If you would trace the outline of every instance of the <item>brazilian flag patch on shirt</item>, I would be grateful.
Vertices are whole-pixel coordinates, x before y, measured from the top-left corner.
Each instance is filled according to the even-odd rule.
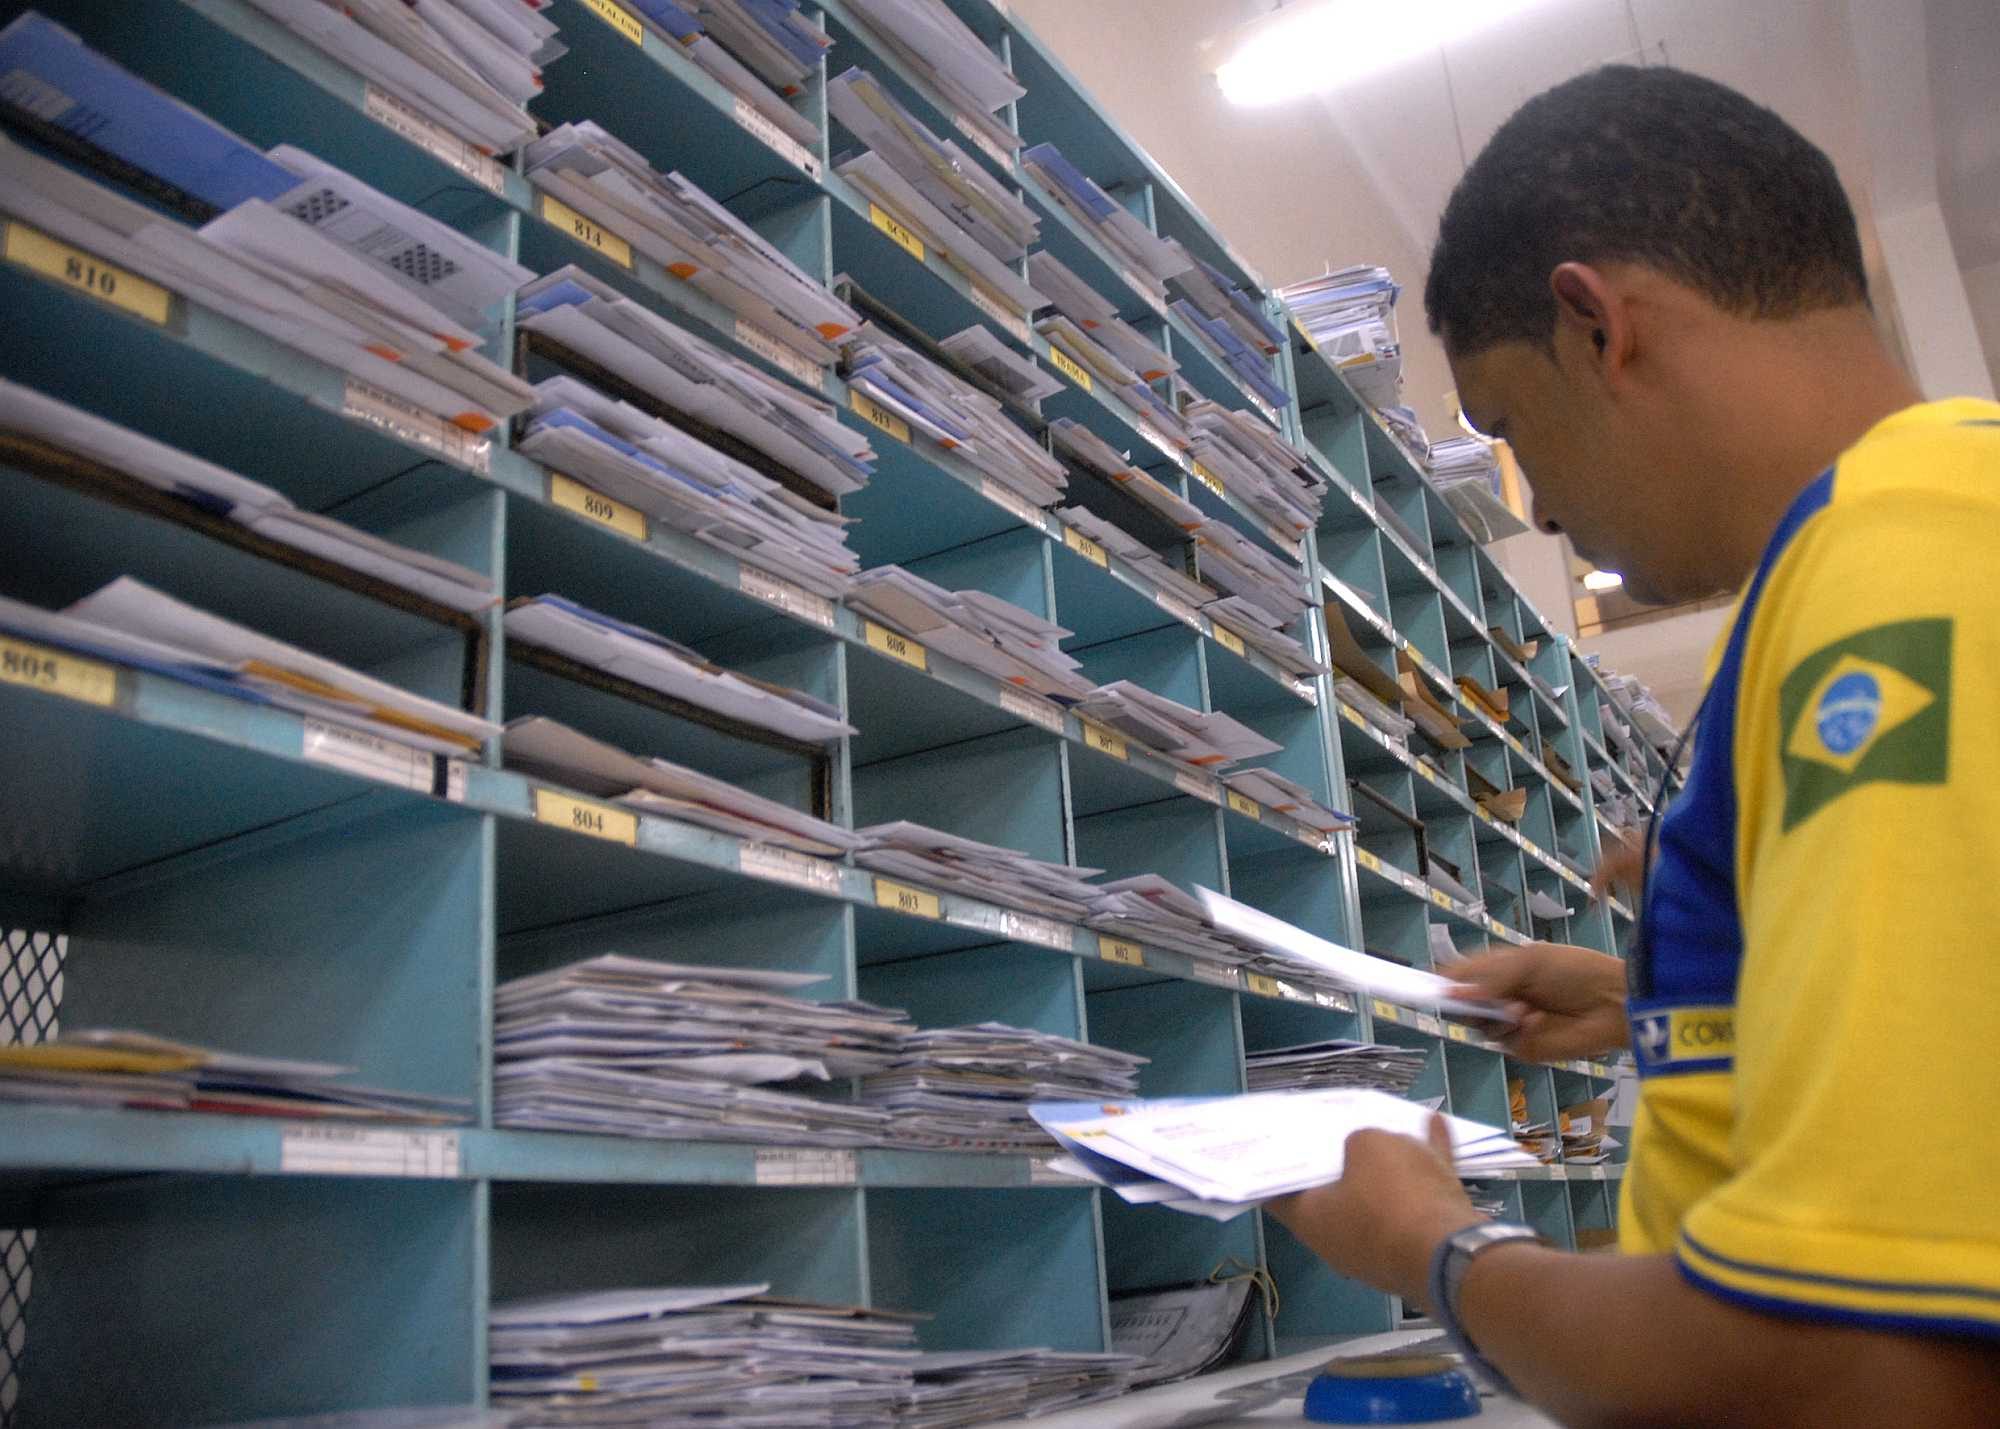
[[[1780,728],[1786,732],[1781,753],[1786,792],[1782,828],[1787,831],[1854,787],[1866,783],[1943,784],[1947,777],[1953,620],[1929,618],[1882,625],[1844,637],[1807,656],[1785,679],[1780,689]]]

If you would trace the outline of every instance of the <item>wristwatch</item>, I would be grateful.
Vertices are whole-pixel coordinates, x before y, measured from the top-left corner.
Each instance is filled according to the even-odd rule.
[[[1433,1317],[1466,1360],[1501,1393],[1519,1397],[1506,1377],[1479,1352],[1461,1324],[1458,1301],[1461,1285],[1475,1257],[1497,1245],[1521,1241],[1546,1244],[1543,1237],[1525,1225],[1483,1221],[1446,1237],[1433,1254],[1428,1282]]]

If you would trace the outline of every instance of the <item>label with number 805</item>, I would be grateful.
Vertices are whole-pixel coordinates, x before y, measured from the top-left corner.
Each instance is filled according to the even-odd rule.
[[[25,686],[100,706],[110,706],[116,699],[117,677],[115,668],[44,647],[0,636],[0,682]]]

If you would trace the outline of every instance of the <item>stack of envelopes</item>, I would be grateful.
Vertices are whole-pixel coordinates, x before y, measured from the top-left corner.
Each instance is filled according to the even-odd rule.
[[[817,69],[819,58],[833,41],[789,4],[747,4],[730,0],[632,0],[637,12],[740,102],[754,110],[767,123],[807,150],[817,147],[819,135],[815,125],[781,98],[799,93],[804,80]]]
[[[1250,1091],[1339,1089],[1373,1089],[1405,1097],[1427,1064],[1428,1053],[1424,1049],[1340,1039],[1247,1052],[1245,1057],[1246,1087]]]
[[[0,599],[0,632],[149,672],[235,698],[295,712],[417,750],[463,756],[499,732],[499,726],[451,706],[416,695],[348,667],[185,604],[130,577],[122,577],[58,613],[8,599]]]
[[[1283,748],[1225,713],[1201,712],[1159,695],[1131,681],[1119,680],[1098,687],[1077,704],[1077,713],[1170,757],[1199,768],[1221,769],[1240,760],[1278,753]]]
[[[239,1054],[173,1041],[133,1030],[78,1030],[38,1044],[0,1047],[0,1102],[120,1107],[314,1119],[378,1120],[417,1123],[454,1123],[468,1120],[472,1107],[467,1101],[349,1084],[340,1080],[352,1067]]]
[[[485,574],[428,553],[400,545],[320,513],[300,509],[278,491],[32,389],[0,379],[0,431],[25,436],[176,497],[203,511],[220,514],[266,539],[382,581],[461,612],[477,612],[495,603],[494,582]]]
[[[568,376],[546,378],[534,391],[534,413],[518,449],[605,494],[750,564],[828,596],[840,596],[859,563],[844,542],[845,518],[789,491],[780,482],[708,446],[680,428]]]
[[[0,211],[207,307],[477,438],[528,406],[530,386],[480,353],[487,310],[531,276],[526,269],[302,151],[281,145],[264,155],[187,107],[158,94],[92,52],[82,50],[124,86],[134,86],[167,108],[157,122],[170,124],[207,163],[112,123],[87,128],[80,139],[106,157],[182,194],[184,210],[212,216],[197,230],[12,140],[0,140]],[[0,65],[16,47],[29,14],[0,34]],[[168,298],[160,296],[155,321],[167,321]]]
[[[644,759],[543,717],[521,717],[507,724],[502,750],[506,768],[643,811],[750,841],[757,845],[827,860],[858,847],[862,841],[849,830],[777,801],[662,758]],[[818,875],[830,885],[838,885],[838,869],[826,863]]]
[[[1053,1144],[1028,1113],[1030,1102],[1133,1096],[1139,1068],[1149,1059],[1051,1034],[997,1023],[916,1031],[905,1036],[896,1061],[889,1069],[867,1076],[860,1085],[863,1102],[894,1114],[886,1133],[895,1146],[955,1151],[1046,1152]]]
[[[903,106],[868,71],[853,67],[827,82],[827,102],[832,115],[868,147],[866,151],[836,160],[836,171],[1006,311],[1024,319],[1048,301],[1009,266],[1018,263],[1038,236],[1039,221],[1032,209],[950,141],[937,136]]]
[[[1093,688],[1078,672],[1079,662],[1062,651],[1059,643],[1072,632],[1010,603],[977,590],[949,591],[892,564],[864,571],[853,579],[846,603],[886,627],[919,642],[922,646],[1036,694],[1073,703]]]
[[[956,118],[980,136],[983,146],[1003,155],[1017,147],[1018,138],[994,113],[1027,94],[997,55],[940,0],[853,0],[848,7],[858,21],[871,48],[892,55],[949,103]]]
[[[891,1425],[912,1390],[916,1317],[864,1308],[821,1305],[769,1297],[767,1283],[638,1288],[549,1296],[495,1304],[489,1315],[490,1392],[494,1406],[520,1416],[510,1422],[540,1425],[646,1425],[656,1429],[685,1429],[723,1424],[771,1429],[839,1429]]]
[[[510,647],[525,644],[558,653],[587,666],[751,726],[803,742],[825,742],[857,731],[841,717],[837,707],[798,691],[716,666],[697,652],[654,633],[552,595],[513,601],[504,620]]]
[[[1129,1203],[1159,1205],[1226,1221],[1273,1198],[1337,1181],[1343,1172],[1346,1139],[1356,1130],[1379,1129],[1424,1139],[1433,1114],[1428,1107],[1376,1090],[1261,1091],[1237,1096],[1035,1105],[1033,1114],[1065,1147],[1057,1168],[1108,1187]],[[1503,1130],[1449,1115],[1442,1117],[1453,1143],[1455,1169],[1467,1177],[1536,1164]]]
[[[1256,414],[1199,399],[1186,406],[1185,415],[1195,433],[1191,454],[1233,494],[1271,524],[1299,535],[1319,522],[1328,480]]]
[[[767,1089],[773,1084],[820,1083],[882,1070],[895,1063],[908,1023],[905,1014],[859,1002],[812,1002],[789,993],[824,980],[823,974],[690,966],[607,954],[552,971],[509,980],[495,994],[495,1121],[504,1126],[646,1137],[831,1147],[879,1145],[892,1115],[829,1095]]]
[[[833,406],[723,351],[572,265],[522,287],[517,299],[517,324],[604,369],[670,409],[736,440],[832,497],[853,493],[868,482],[875,454],[865,435],[840,421]]]
[[[398,0],[348,0],[336,7],[313,0],[250,0],[251,4],[427,120],[488,155],[508,152],[534,136],[535,124],[524,106],[542,93],[541,67],[559,58],[566,50],[555,38],[557,26],[540,13],[541,7],[502,0],[436,0],[417,7]]]
[[[1059,500],[1068,480],[1066,468],[1010,419],[1001,402],[903,343],[872,322],[862,325],[845,346],[848,383],[888,412],[1036,507],[1047,507]]]
[[[1140,1356],[1110,1353],[1069,1352],[1035,1348],[936,1352],[923,1355],[913,1365],[916,1383],[904,1414],[896,1421],[901,1429],[960,1429],[965,1426],[1040,1417],[1123,1395],[1146,1365]]]
[[[1101,890],[1084,880],[1103,871],[1036,859],[1018,851],[951,834],[911,822],[895,821],[854,831],[865,844],[854,859],[860,866],[920,885],[1063,920],[1080,921]]]
[[[526,148],[526,179],[708,295],[741,320],[817,364],[832,362],[837,342],[860,323],[855,313],[722,205],[678,173],[657,173],[639,153],[590,121],[562,125]]]

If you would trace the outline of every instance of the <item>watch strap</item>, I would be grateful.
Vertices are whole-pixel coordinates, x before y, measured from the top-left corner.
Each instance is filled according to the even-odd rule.
[[[1496,1222],[1479,1222],[1445,1238],[1433,1254],[1428,1281],[1433,1318],[1464,1358],[1501,1393],[1519,1398],[1509,1379],[1479,1351],[1461,1322],[1458,1303],[1460,1287],[1472,1263],[1479,1254],[1498,1245],[1524,1241],[1546,1244],[1540,1235],[1525,1225]]]

